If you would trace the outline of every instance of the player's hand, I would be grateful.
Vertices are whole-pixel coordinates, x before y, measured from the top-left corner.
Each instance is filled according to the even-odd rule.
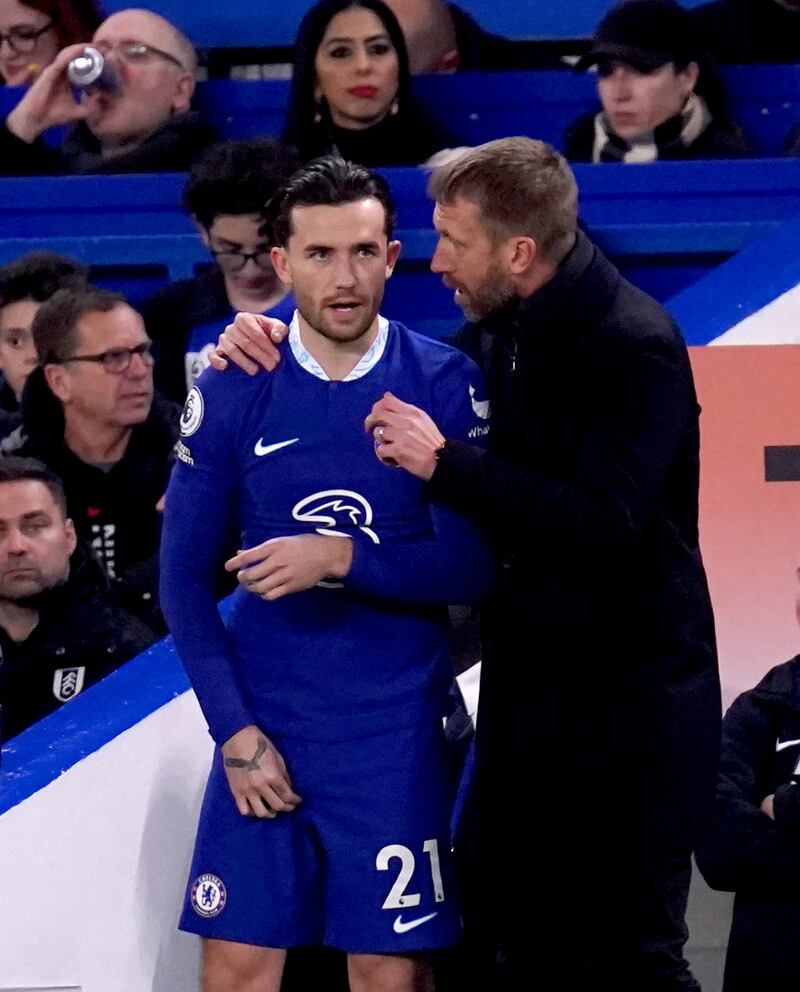
[[[274,371],[280,360],[280,355],[277,345],[281,343],[288,333],[288,328],[282,321],[258,314],[241,312],[236,315],[232,324],[228,324],[220,337],[216,348],[210,354],[210,363],[217,371],[225,371],[230,360],[249,374],[254,375],[262,368],[268,371]]]
[[[268,819],[273,818],[280,812],[291,812],[303,800],[293,791],[292,783],[283,758],[265,734],[256,725],[249,725],[230,737],[221,748],[224,766],[230,788],[238,809],[242,815]]]
[[[84,119],[93,111],[90,99],[79,103],[74,97],[72,88],[66,76],[66,67],[71,60],[85,50],[86,44],[76,44],[67,47],[60,51],[54,60],[44,69],[6,119],[6,125],[11,133],[27,143],[31,143],[48,128]]]
[[[376,453],[381,460],[390,465],[400,466],[412,474],[426,481],[430,479],[436,467],[436,452],[445,444],[445,439],[429,415],[419,408],[401,401],[388,391],[373,407],[364,424],[366,432],[373,434]]]
[[[269,601],[312,588],[325,579],[339,580],[345,577],[352,564],[353,549],[352,540],[346,537],[305,534],[272,539],[254,547],[240,552],[224,564],[228,572],[236,572],[239,583],[248,591]]]
[[[775,821],[774,804],[774,794],[770,794],[764,798],[760,805],[761,811],[765,813],[771,820]]]

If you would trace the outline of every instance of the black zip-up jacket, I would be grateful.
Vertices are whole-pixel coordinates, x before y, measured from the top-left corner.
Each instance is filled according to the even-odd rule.
[[[800,928],[800,783],[800,733],[800,655],[772,669],[755,687],[737,697],[724,718],[720,774],[711,828],[697,851],[698,867],[713,888],[737,892],[726,963],[724,992],[752,992],[761,988],[770,992],[795,992],[800,986],[800,959],[796,946]],[[761,811],[761,804],[767,795],[774,795],[774,821]]]
[[[23,429],[20,448],[11,453],[39,458],[55,471],[63,481],[67,497],[68,513],[73,520],[78,534],[94,552],[115,584],[122,604],[152,628],[160,631],[164,629],[158,605],[158,553],[161,529],[161,513],[155,506],[165,493],[179,427],[180,408],[156,396],[148,419],[133,428],[127,449],[122,459],[107,471],[82,461],[67,446],[64,440],[63,408],[48,388],[41,369],[35,369],[27,381],[22,399]]]
[[[11,176],[72,174],[116,174],[187,171],[202,152],[217,140],[216,131],[196,111],[187,111],[168,120],[139,145],[128,152],[109,158],[103,157],[99,143],[83,122],[79,123],[70,128],[66,135],[61,149],[51,148],[40,138],[30,144],[10,133],[5,123],[0,126],[0,175]]]
[[[25,602],[40,611],[39,623],[25,641],[15,642],[0,625],[0,704],[2,708],[2,740],[8,740],[77,695],[154,642],[156,634],[118,604],[107,577],[95,559],[79,545],[71,558],[69,576],[65,582]]]

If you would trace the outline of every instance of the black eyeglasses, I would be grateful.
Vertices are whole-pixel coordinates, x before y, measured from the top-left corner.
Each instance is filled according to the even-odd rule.
[[[23,27],[13,28],[7,33],[0,32],[0,49],[3,42],[7,42],[12,51],[18,54],[30,54],[35,50],[36,44],[40,36],[52,29],[55,23],[55,18],[51,18],[46,25],[38,29]]]
[[[112,52],[125,62],[129,64],[143,64],[155,57],[167,60],[182,70],[187,71],[181,61],[173,55],[159,48],[148,44],[133,41],[112,45],[100,42],[93,45],[106,57]]]
[[[52,364],[65,364],[69,362],[91,362],[102,364],[106,371],[113,374],[122,374],[129,369],[134,355],[138,355],[145,366],[149,367],[154,364],[154,358],[152,354],[152,342],[148,341],[131,348],[114,348],[98,354],[89,355],[73,356],[55,362]]]
[[[263,271],[272,271],[271,249],[268,247],[254,252],[245,252],[238,250],[228,250],[222,251],[210,249],[212,255],[223,270],[232,273],[238,273],[244,268],[248,260],[252,259],[256,266]]]

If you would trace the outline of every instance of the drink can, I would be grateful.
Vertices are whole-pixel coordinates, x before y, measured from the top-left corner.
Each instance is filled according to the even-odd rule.
[[[117,92],[120,88],[119,78],[113,68],[108,64],[100,51],[88,45],[83,53],[72,59],[67,66],[67,78],[72,85],[80,89],[86,89],[94,87],[111,92]]]

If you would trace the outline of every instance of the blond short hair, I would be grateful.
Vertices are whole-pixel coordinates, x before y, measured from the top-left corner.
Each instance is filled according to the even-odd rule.
[[[437,201],[447,204],[460,197],[477,204],[485,230],[495,242],[517,235],[524,235],[536,241],[542,260],[558,265],[574,245],[577,226],[577,185],[573,174],[565,159],[554,149],[544,142],[525,137],[510,137],[489,142],[466,152],[432,174],[428,193]]]

